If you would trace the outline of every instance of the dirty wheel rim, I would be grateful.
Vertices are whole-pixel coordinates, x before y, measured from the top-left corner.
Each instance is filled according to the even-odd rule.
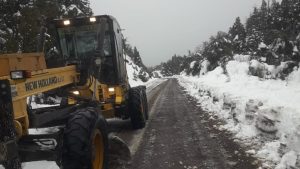
[[[104,147],[103,138],[101,132],[97,129],[94,135],[93,142],[93,169],[103,169],[104,157]]]

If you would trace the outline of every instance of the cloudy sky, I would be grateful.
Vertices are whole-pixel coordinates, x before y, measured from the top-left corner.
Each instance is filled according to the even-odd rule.
[[[244,23],[246,19],[255,6],[261,5],[261,0],[90,0],[92,9],[93,9],[95,15],[109,14],[117,18],[122,28],[125,29],[123,33],[125,37],[127,37],[131,45],[137,46],[144,62],[147,66],[152,66],[168,60],[170,58],[175,54],[186,54],[188,50],[193,50],[204,41],[208,40],[211,35],[215,35],[219,30],[228,31],[228,29],[233,23],[236,17],[239,15]]]

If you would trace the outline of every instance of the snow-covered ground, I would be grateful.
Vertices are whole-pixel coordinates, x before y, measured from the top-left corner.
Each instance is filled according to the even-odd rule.
[[[25,169],[42,169],[40,168],[47,169],[59,169],[59,168],[56,164],[55,162],[47,161],[37,161],[39,162],[34,162],[22,163],[22,168]],[[0,164],[0,169],[5,169],[1,166]]]
[[[285,81],[279,80],[268,80],[249,75],[249,67],[253,62],[246,59],[238,59],[229,62],[226,66],[228,75],[224,75],[222,67],[218,67],[214,70],[198,77],[194,77],[183,75],[177,77],[180,84],[185,88],[187,92],[198,100],[200,105],[212,115],[212,117],[216,115],[221,119],[225,121],[225,124],[218,127],[222,130],[227,130],[234,133],[236,141],[248,148],[248,153],[260,158],[263,163],[262,168],[289,169],[296,168],[300,168],[300,106],[299,102],[300,98],[300,70],[294,70]]]
[[[167,80],[166,78],[154,78],[150,79],[147,83],[143,84],[146,86],[147,92],[147,93],[150,92],[159,85],[163,82]]]

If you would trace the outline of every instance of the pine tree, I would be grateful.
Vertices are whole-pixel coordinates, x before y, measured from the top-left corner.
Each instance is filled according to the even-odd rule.
[[[270,27],[273,29],[277,30],[281,30],[281,19],[282,21],[281,12],[281,8],[280,3],[275,0],[273,0],[271,5],[270,12]]]
[[[269,45],[273,42],[274,38],[275,35],[276,37],[276,30],[274,33],[274,29],[272,27],[273,18],[271,14],[270,3],[270,1],[268,0],[268,4],[265,0],[263,0],[262,3],[260,11],[260,27],[259,29],[262,33],[263,38],[263,42],[267,45]]]
[[[213,70],[223,62],[226,60],[227,60],[233,56],[232,47],[231,41],[229,40],[230,38],[228,34],[220,31],[217,35],[210,38],[210,42],[209,43],[204,49],[202,54],[210,63],[210,65],[209,70]]]
[[[60,2],[63,8],[64,15],[62,16],[67,17],[84,16],[88,16],[92,15],[92,9],[91,11],[89,0],[61,0],[61,2]]]
[[[262,2],[262,4],[260,10],[260,28],[262,31],[266,31],[267,28],[268,30],[269,22],[269,8],[267,2],[264,0]]]
[[[141,59],[140,54],[136,47],[134,47],[133,50],[133,55],[131,57],[134,63],[139,66],[142,66],[142,62]]]
[[[291,11],[291,22],[293,22],[289,24],[293,24],[291,26],[291,35],[293,38],[298,36],[297,35],[300,33],[300,5],[300,1],[298,0],[290,0],[292,1],[292,5],[290,9]]]
[[[260,15],[259,10],[256,8],[254,8],[254,11],[252,15],[247,19],[246,26],[246,31],[247,33],[246,38],[246,42],[247,50],[252,53],[255,54],[257,53],[259,44],[262,42],[263,42],[263,33],[261,32]]]
[[[279,4],[276,0],[273,0],[269,11],[269,31],[266,35],[265,40],[267,44],[273,43],[277,38],[281,38],[282,37],[281,33],[282,23],[281,24],[282,18],[280,14],[281,12],[280,2]]]
[[[0,9],[1,7],[0,14],[0,37],[2,44],[1,42],[0,49],[0,53],[12,52],[16,52],[20,50],[22,38],[22,36],[20,33],[20,29],[19,25],[22,8],[27,5],[28,5],[29,1],[30,0],[10,0],[8,1],[0,1]]]
[[[246,33],[244,26],[241,22],[240,18],[238,17],[237,17],[233,26],[229,29],[229,33],[230,39],[232,42],[233,52],[239,54],[243,53],[245,51],[245,47]]]

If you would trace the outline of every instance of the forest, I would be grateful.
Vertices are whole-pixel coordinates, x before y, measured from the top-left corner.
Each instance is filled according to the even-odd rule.
[[[296,0],[283,0],[279,2],[275,0],[269,1],[263,0],[260,7],[255,7],[244,25],[238,16],[228,32],[220,31],[214,36],[211,36],[209,40],[204,42],[196,48],[194,52],[190,52],[186,55],[182,56],[178,55],[174,55],[170,60],[154,68],[161,70],[163,75],[168,76],[177,75],[184,71],[186,74],[194,76],[200,75],[204,63],[209,63],[206,69],[209,71],[214,70],[216,67],[221,66],[225,68],[226,63],[234,58],[235,55],[246,55],[250,57],[250,60],[254,59],[263,64],[278,66],[285,62],[284,70],[274,78],[279,78],[284,79],[294,68],[299,66],[300,56],[299,50],[300,44],[300,1]],[[265,76],[257,71],[256,71],[252,71],[252,74],[262,77]]]

